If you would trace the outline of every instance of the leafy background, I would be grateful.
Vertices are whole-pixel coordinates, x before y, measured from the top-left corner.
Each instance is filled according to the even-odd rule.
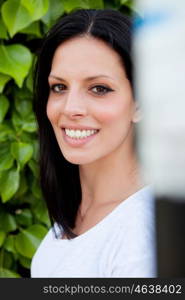
[[[38,146],[37,125],[33,111],[32,105],[33,97],[32,93],[33,71],[34,64],[40,44],[43,35],[55,21],[59,15],[65,15],[75,8],[112,8],[131,15],[133,8],[133,1],[129,0],[18,0],[0,0],[0,277],[30,277],[30,265],[32,257],[41,241],[49,228],[50,224],[46,208],[39,185],[38,156]]]

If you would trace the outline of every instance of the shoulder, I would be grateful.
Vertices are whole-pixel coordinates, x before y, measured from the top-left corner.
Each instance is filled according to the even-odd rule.
[[[147,187],[136,193],[130,197],[125,201],[125,204],[120,207],[115,225],[115,233],[112,239],[111,248],[109,257],[111,262],[110,273],[112,277],[155,277],[155,248],[156,250],[155,241],[155,202],[153,188],[150,186]]]
[[[30,272],[31,270],[31,277],[40,277],[41,272],[42,274],[42,269],[45,269],[46,265],[46,258],[48,258],[47,261],[50,261],[50,257],[52,253],[52,249],[53,241],[57,240],[56,239],[54,229],[54,227],[51,227],[41,242],[32,258],[31,263]]]
[[[117,218],[117,223],[119,223],[122,228],[127,226],[135,228],[137,231],[140,227],[140,226],[144,226],[147,224],[152,224],[154,223],[155,211],[155,200],[153,187],[150,185],[148,185],[143,188],[132,195],[130,196],[119,205],[118,206],[115,212],[116,212]],[[139,225],[139,228],[138,227],[137,225]]]
[[[152,186],[147,186],[141,190],[137,192],[127,199],[123,205],[120,210],[119,217],[119,236],[121,240],[124,234],[124,240],[131,241],[136,240],[140,241],[145,242],[152,237],[153,239],[155,228],[155,203],[154,192]]]

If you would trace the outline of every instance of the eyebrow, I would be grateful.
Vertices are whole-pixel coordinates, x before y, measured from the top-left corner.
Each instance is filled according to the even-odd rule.
[[[113,80],[113,78],[107,75],[101,74],[100,75],[92,76],[85,78],[84,81],[88,81],[104,77],[104,78],[108,78]],[[48,78],[51,77],[61,81],[65,81],[66,80],[62,78],[51,74],[48,76]]]

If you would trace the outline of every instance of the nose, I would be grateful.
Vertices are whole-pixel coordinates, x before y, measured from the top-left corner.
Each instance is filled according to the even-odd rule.
[[[65,103],[63,110],[63,113],[69,118],[78,118],[86,115],[87,111],[87,109],[84,99],[85,101],[83,93],[78,90],[74,88],[67,92],[66,96]]]

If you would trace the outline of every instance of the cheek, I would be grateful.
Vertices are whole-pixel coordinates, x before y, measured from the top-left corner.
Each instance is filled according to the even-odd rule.
[[[121,121],[123,125],[123,122],[128,122],[131,118],[131,107],[128,102],[124,104],[123,101],[125,100],[121,99],[121,101],[115,101],[106,105],[102,105],[102,107],[99,107],[99,108],[96,114],[98,120],[103,124],[112,126],[113,123],[115,125],[118,124],[120,120]]]
[[[46,112],[47,116],[51,123],[55,123],[58,118],[58,114],[59,110],[57,104],[55,102],[48,99],[47,105],[46,108]]]

